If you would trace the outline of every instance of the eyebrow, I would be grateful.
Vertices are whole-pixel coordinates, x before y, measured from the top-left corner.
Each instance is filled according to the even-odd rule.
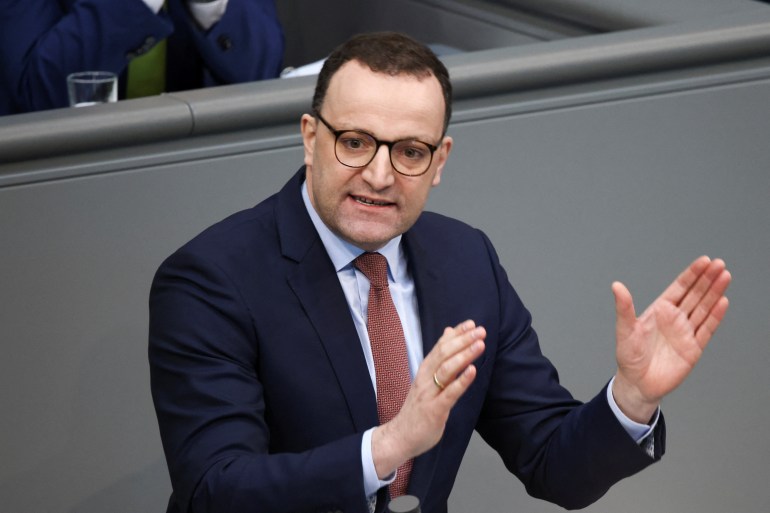
[[[348,128],[336,126],[332,129],[338,132],[351,131],[359,132],[367,135],[381,142],[393,143],[403,141],[419,141],[428,144],[437,148],[441,146],[443,138],[443,133],[437,142],[428,142],[433,138],[429,137],[425,139],[418,136],[410,136],[393,139],[382,139],[380,138],[370,130],[363,128],[356,127],[354,128]],[[321,114],[313,109],[313,115],[317,116],[321,118],[322,123],[332,125],[329,121],[324,119]]]
[[[382,142],[393,143],[403,141],[417,141],[430,144],[430,145],[438,147],[441,143],[441,140],[435,143],[431,142],[430,143],[425,139],[417,136],[413,136],[401,137],[394,139],[384,139],[379,137],[369,130],[361,128],[343,128],[335,127],[336,130],[341,131],[353,131],[362,133],[368,135],[374,139]]]

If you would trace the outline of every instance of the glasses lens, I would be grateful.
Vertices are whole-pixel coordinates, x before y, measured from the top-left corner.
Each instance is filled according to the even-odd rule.
[[[430,165],[432,158],[432,151],[426,144],[420,141],[411,140],[398,141],[392,148],[391,159],[393,164],[399,172],[409,175],[418,175],[423,173]]]
[[[336,153],[338,160],[346,166],[355,167],[361,167],[367,165],[372,159],[376,151],[377,147],[375,140],[369,135],[363,132],[351,131],[346,131],[339,134],[336,143]]]
[[[340,163],[349,167],[364,167],[372,161],[379,147],[377,140],[367,133],[352,130],[338,133],[335,145],[336,156]],[[412,176],[424,174],[432,162],[432,149],[425,143],[415,140],[402,140],[395,143],[391,146],[390,159],[392,164],[399,173]]]

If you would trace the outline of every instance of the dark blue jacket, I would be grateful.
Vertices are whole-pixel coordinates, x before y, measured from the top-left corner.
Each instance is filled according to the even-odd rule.
[[[302,202],[300,188],[305,173],[302,169],[279,193],[251,209],[236,214],[202,233],[162,263],[151,289],[149,351],[153,395],[173,488],[169,512],[296,513],[322,511],[367,512],[361,457],[363,431],[378,424],[375,394],[354,323],[334,268]],[[402,239],[417,296],[424,349],[427,356],[445,328],[470,318],[487,329],[486,350],[477,363],[477,378],[451,412],[441,442],[415,460],[408,491],[421,499],[422,513],[444,513],[457,472],[474,429],[500,454],[507,468],[521,480],[531,494],[570,508],[582,507],[599,498],[614,483],[654,462],[664,449],[662,416],[655,430],[655,458],[650,458],[629,436],[609,409],[605,390],[583,405],[559,384],[556,370],[542,354],[528,313],[509,282],[487,237],[475,228],[436,214],[424,213]],[[378,512],[387,504],[384,487],[378,499]]]

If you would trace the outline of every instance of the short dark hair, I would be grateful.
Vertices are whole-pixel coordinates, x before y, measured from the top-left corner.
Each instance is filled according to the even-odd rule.
[[[326,60],[318,76],[312,104],[313,112],[320,112],[326,95],[331,78],[347,61],[356,60],[367,66],[373,71],[392,75],[406,74],[421,78],[433,75],[438,81],[442,89],[445,105],[445,110],[443,131],[446,132],[451,117],[452,99],[452,88],[447,69],[430,48],[403,34],[394,32],[376,32],[356,35],[335,49]]]

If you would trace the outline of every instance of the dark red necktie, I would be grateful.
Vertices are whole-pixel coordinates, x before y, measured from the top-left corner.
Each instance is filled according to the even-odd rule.
[[[387,266],[387,259],[379,253],[364,253],[355,260],[355,266],[370,280],[370,289],[368,303],[367,326],[373,357],[376,377],[377,407],[380,424],[388,422],[398,413],[404,402],[409,390],[411,382],[405,338],[402,326],[388,287]],[[406,494],[407,487],[412,467],[413,460],[409,460],[398,468],[396,479],[390,485],[389,490],[392,498]]]

